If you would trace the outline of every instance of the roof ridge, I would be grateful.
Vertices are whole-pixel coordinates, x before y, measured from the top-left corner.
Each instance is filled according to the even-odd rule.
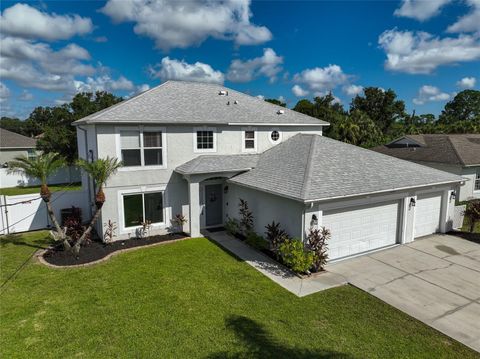
[[[310,188],[309,183],[310,183],[309,179],[312,168],[312,160],[313,154],[315,147],[316,140],[318,136],[316,136],[312,134],[301,134],[311,137],[310,140],[310,147],[308,156],[307,160],[307,164],[304,175],[301,193],[302,199],[305,199],[306,197],[307,192]]]
[[[446,137],[448,141],[451,145],[456,156],[462,165],[464,166],[466,165],[464,161],[460,155],[457,148],[456,147],[454,143],[449,135],[446,136]]]

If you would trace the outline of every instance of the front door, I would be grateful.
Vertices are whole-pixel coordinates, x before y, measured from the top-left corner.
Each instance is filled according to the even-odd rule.
[[[212,185],[205,185],[205,197],[206,219],[206,226],[222,225],[223,223],[222,216],[223,218],[223,213],[222,188],[222,184],[216,184]]]

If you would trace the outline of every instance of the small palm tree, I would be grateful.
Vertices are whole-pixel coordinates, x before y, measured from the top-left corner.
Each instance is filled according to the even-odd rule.
[[[60,238],[67,247],[69,247],[68,241],[64,233],[61,229],[58,221],[55,216],[51,202],[51,193],[47,183],[47,178],[66,165],[65,159],[57,153],[43,153],[34,158],[29,158],[25,156],[20,156],[9,162],[8,161],[9,172],[21,174],[38,179],[41,183],[40,196],[46,205],[48,214],[56,230],[58,238]]]
[[[81,245],[87,236],[92,230],[101,213],[102,208],[105,201],[105,195],[103,191],[103,187],[108,179],[123,165],[117,158],[108,157],[104,159],[98,159],[92,162],[89,162],[83,159],[79,159],[77,162],[77,166],[84,170],[95,183],[98,188],[95,199],[96,210],[86,230],[72,248],[75,255],[78,255]]]

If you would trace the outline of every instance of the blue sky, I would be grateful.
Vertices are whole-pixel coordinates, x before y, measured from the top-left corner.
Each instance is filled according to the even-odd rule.
[[[35,106],[49,106],[68,101],[78,91],[107,90],[121,96],[130,96],[169,79],[180,79],[221,83],[252,95],[285,99],[290,107],[302,98],[311,98],[331,91],[347,108],[353,96],[369,85],[394,89],[410,111],[438,114],[446,102],[459,91],[466,88],[479,89],[480,73],[480,0],[432,0],[327,2],[323,1],[265,1],[251,2],[247,0],[207,1],[154,1],[110,0],[104,1],[1,2],[0,103],[2,115],[26,117]]]

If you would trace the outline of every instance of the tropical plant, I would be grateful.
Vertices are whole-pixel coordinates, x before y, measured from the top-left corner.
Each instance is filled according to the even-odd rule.
[[[98,159],[92,162],[89,162],[83,159],[79,159],[77,162],[78,167],[87,173],[89,177],[93,180],[97,187],[97,192],[95,196],[95,202],[96,210],[86,230],[72,248],[73,254],[78,255],[82,244],[93,229],[96,222],[100,216],[102,208],[106,199],[103,191],[103,187],[108,179],[122,166],[122,163],[116,158],[107,157],[103,159]]]
[[[470,232],[473,232],[476,224],[478,222],[480,222],[480,200],[478,199],[476,200],[472,200],[467,202],[466,208],[464,212],[465,217],[468,219],[470,226]]]
[[[278,251],[279,245],[289,238],[285,230],[280,228],[280,223],[277,223],[273,220],[272,223],[265,226],[266,230],[265,234],[267,239],[270,244],[270,250],[274,253],[278,261],[279,255]]]
[[[252,230],[253,226],[253,219],[254,219],[253,215],[248,206],[248,202],[246,200],[240,199],[239,204],[240,225],[240,228],[245,236]]]
[[[81,236],[86,229],[84,225],[83,226],[79,217],[72,216],[67,218],[66,218],[63,224],[66,236],[71,243],[75,243]],[[91,241],[91,234],[87,235],[85,239],[85,243],[90,243]]]
[[[228,218],[225,223],[225,227],[226,231],[228,234],[233,235],[237,234],[239,232],[240,226],[238,222],[235,218]]]
[[[315,272],[323,270],[325,265],[328,258],[327,249],[327,241],[331,238],[331,234],[329,230],[324,227],[319,228],[315,228],[311,227],[309,231],[307,238],[307,247],[315,254],[315,258],[312,267]]]
[[[106,229],[104,233],[104,239],[105,243],[109,244],[113,242],[113,238],[116,236],[116,232],[117,228],[116,222],[112,221],[109,219],[104,225],[105,228],[106,226]]]
[[[171,228],[170,229],[172,233],[179,233],[183,231],[183,227],[188,221],[186,217],[182,214],[178,213],[180,214],[176,214],[174,218],[170,220],[171,224]]]
[[[48,186],[47,180],[49,176],[57,172],[60,168],[64,167],[66,162],[63,157],[56,153],[48,153],[44,154],[41,154],[32,159],[25,156],[20,156],[16,158],[8,163],[9,173],[25,174],[27,176],[35,178],[41,181],[40,195],[47,208],[48,215],[55,229],[56,235],[55,233],[54,238],[62,241],[65,248],[69,248],[70,246],[64,230],[62,230],[56,217],[53,208],[51,198],[51,192]]]
[[[279,247],[279,252],[281,256],[283,263],[294,271],[298,273],[307,273],[312,266],[314,262],[315,258],[315,254],[311,251],[306,249],[304,245],[300,239],[296,238],[292,238],[284,241]]]
[[[249,232],[246,238],[245,242],[252,247],[262,251],[268,249],[268,244],[266,240],[261,236],[252,231],[250,232]]]

